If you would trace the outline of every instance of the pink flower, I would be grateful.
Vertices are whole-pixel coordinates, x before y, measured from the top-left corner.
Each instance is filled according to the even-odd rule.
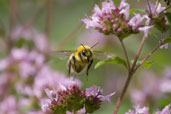
[[[112,103],[110,99],[115,93],[115,92],[111,93],[109,95],[103,96],[102,96],[101,100],[104,101],[110,102],[109,103],[111,106],[112,104]]]
[[[92,96],[102,95],[103,92],[101,88],[100,90],[100,88],[96,86],[93,86],[89,88],[86,88],[85,94],[87,97]]]
[[[158,4],[158,8],[157,5],[157,1],[155,5],[154,5],[150,3],[150,8],[152,9],[149,10],[149,6],[148,9],[149,11],[151,10],[152,15],[155,16],[165,9],[165,7],[161,7],[161,3]],[[154,12],[155,10],[156,9],[156,12]],[[157,9],[155,8],[157,7]],[[154,13],[155,13],[155,14],[154,15]]]
[[[130,7],[128,3],[125,2],[125,0],[122,0],[120,4],[120,7],[118,8],[122,9],[120,12],[120,14],[124,14],[127,21],[129,17],[129,11]]]
[[[130,7],[128,3],[125,2],[125,0],[122,0],[119,7],[115,7],[115,6],[112,0],[108,1],[110,2],[106,1],[102,2],[102,9],[101,9],[96,5],[95,4],[94,10],[94,14],[90,17],[83,19],[82,20],[86,25],[86,29],[88,29],[91,27],[95,28],[97,30],[101,33],[105,34],[106,35],[112,34],[116,35],[119,39],[122,39],[129,36],[131,34],[136,34],[142,31],[144,32],[146,37],[147,37],[148,33],[148,29],[152,27],[153,26],[146,26],[149,24],[150,20],[150,19],[147,15],[141,16],[139,15],[141,14],[137,14],[129,20],[129,11]],[[144,20],[145,18],[146,20],[146,25],[141,24]]]
[[[149,109],[150,108],[146,107],[141,108],[138,106],[133,107],[135,108],[135,111],[130,110],[124,114],[149,114]]]
[[[135,14],[133,15],[135,16],[130,19],[128,24],[131,26],[132,26],[133,30],[139,28],[137,27],[141,26],[142,21],[143,21],[146,17],[148,21],[148,17],[146,15],[142,16],[139,14]]]
[[[100,99],[100,101],[108,101],[110,105],[111,104],[112,106],[111,100],[110,102],[110,97],[111,97],[116,93],[114,92],[106,96],[101,95],[103,94],[103,90],[96,86],[93,86],[89,88],[86,88],[85,95],[86,97],[90,97],[91,96],[96,97]]]
[[[50,111],[49,105],[50,107],[51,103],[51,100],[49,99],[42,99],[41,102],[41,108],[43,112],[47,112]]]
[[[49,99],[50,97],[50,100],[55,100],[57,103],[58,98],[58,94],[56,90],[50,90],[47,88],[46,87],[45,92]]]
[[[129,17],[129,4],[124,1],[126,0],[122,0],[119,8],[115,7],[115,6],[112,0],[108,0],[110,1],[106,1],[102,2],[102,9],[100,9],[96,4],[94,8],[94,13],[90,18],[88,17],[84,19],[81,20],[86,24],[86,29],[90,29],[88,28],[93,27],[103,33],[108,34],[112,33],[113,32],[114,28],[113,27],[115,24],[116,23],[120,21],[119,17],[115,16],[118,15],[123,15],[121,16],[125,19],[120,19],[123,21],[127,21]]]
[[[148,37],[149,29],[153,27],[154,26],[144,26],[146,27],[141,27],[137,29],[144,32],[144,36],[147,38]]]
[[[159,111],[155,114],[170,114],[171,112],[171,108],[170,110],[171,106],[170,104],[166,106],[161,110],[163,111]]]
[[[13,60],[18,61],[26,59],[28,57],[28,53],[29,53],[27,49],[23,48],[13,48],[11,51],[11,55],[10,55]]]

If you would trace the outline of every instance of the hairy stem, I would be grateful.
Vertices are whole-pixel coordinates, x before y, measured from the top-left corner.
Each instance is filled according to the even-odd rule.
[[[120,40],[124,53],[126,58],[128,69],[129,73],[130,71],[130,65],[128,55],[124,44],[122,40]]]
[[[162,42],[148,54],[137,66],[138,67],[135,67],[134,71],[135,73],[137,69],[144,64],[145,60],[146,62],[148,58],[149,59],[153,54],[155,52],[159,49],[162,44],[163,46],[163,42]]]
[[[131,71],[128,75],[128,76],[123,89],[120,96],[117,101],[113,114],[117,114],[118,111],[121,103],[126,92],[130,82],[132,78],[133,74]]]
[[[132,66],[132,72],[136,64],[141,52],[146,39],[146,37],[144,36],[141,42],[140,46],[138,50],[135,58]]]

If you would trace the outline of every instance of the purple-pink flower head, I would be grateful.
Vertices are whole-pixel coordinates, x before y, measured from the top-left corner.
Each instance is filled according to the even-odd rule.
[[[94,14],[89,18],[82,19],[82,20],[86,25],[86,27],[87,29],[91,27],[95,28],[97,30],[102,33],[107,34],[114,34],[118,33],[117,31],[121,32],[119,30],[126,26],[128,21],[127,21],[129,17],[129,4],[124,1],[126,0],[122,0],[120,6],[121,7],[115,7],[115,6],[112,0],[108,0],[110,1],[106,1],[102,2],[102,6],[101,10],[97,5],[95,5],[94,10]]]
[[[45,111],[45,112],[50,110],[51,111],[55,113],[58,113],[70,111],[70,112],[77,111],[83,108],[84,106],[84,96],[81,92],[80,88],[76,85],[74,85],[66,87],[66,90],[60,89],[61,88],[54,90],[45,89],[46,94],[48,97],[47,99],[43,99],[42,101],[42,105],[41,106],[43,111]]]
[[[110,101],[110,97],[114,95],[114,93],[108,94],[110,95],[104,96],[102,95],[102,91],[99,87],[95,86],[88,88],[84,91],[81,91],[80,87],[75,84],[69,86],[63,85],[62,85],[63,87],[62,88],[60,87],[53,90],[45,89],[46,95],[49,97],[47,98],[42,100],[42,102],[41,106],[43,111],[51,111],[55,113],[61,113],[61,111],[66,113],[67,114],[73,114],[70,112],[77,112],[78,114],[87,113],[92,113],[96,110],[100,108],[101,103],[104,101]]]
[[[114,92],[106,96],[103,96],[103,90],[96,86],[92,86],[92,87],[86,89],[85,94],[86,97],[89,98],[94,98],[98,100],[96,101],[102,101],[100,102],[104,101],[108,101],[109,103],[110,104],[111,104],[110,97],[111,97],[116,93]]]
[[[140,108],[139,106],[135,106],[135,111],[130,110],[124,114],[149,114],[149,108],[147,107]]]
[[[155,114],[170,114],[171,112],[171,104],[170,104],[166,106],[161,110],[163,111],[159,111]]]
[[[157,1],[155,5],[154,5],[150,3],[150,10],[148,6],[149,13],[151,11],[153,17],[156,16],[163,11],[164,11],[165,7],[162,7],[160,2],[158,5]]]
[[[125,2],[125,0],[122,0],[119,7],[116,7],[113,2],[112,0],[108,0],[110,1],[106,1],[102,2],[102,6],[101,10],[96,4],[94,8],[94,13],[93,15],[81,20],[86,24],[86,28],[88,29],[92,27],[99,31],[100,32],[106,35],[113,34],[122,39],[130,35],[131,34],[135,34],[141,32],[139,31],[143,31],[145,32],[145,36],[147,36],[148,32],[147,30],[152,27],[146,27],[147,23],[149,23],[149,20],[148,16],[144,15],[145,16],[140,16],[139,14],[135,14],[135,15],[130,21],[129,18],[129,11],[130,7],[128,3]],[[146,20],[146,25],[143,25],[142,23],[146,17],[147,21]],[[146,28],[141,28],[144,27]]]

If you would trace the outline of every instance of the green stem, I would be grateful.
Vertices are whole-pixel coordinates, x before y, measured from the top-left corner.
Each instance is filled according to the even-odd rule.
[[[162,42],[148,54],[137,66],[138,67],[135,67],[134,71],[135,73],[137,69],[144,64],[145,60],[146,62],[148,58],[149,59],[153,54],[155,52],[159,49],[162,44],[163,46],[163,42]]]
[[[122,46],[126,59],[128,68],[128,72],[130,72],[130,68],[131,70],[130,65],[128,55],[124,44],[122,40],[120,40]]]
[[[133,72],[130,72],[128,75],[128,76],[123,89],[120,96],[117,101],[116,106],[115,106],[113,114],[117,114],[118,111],[121,103],[124,97],[128,87],[133,75]]]
[[[132,66],[132,72],[134,68],[135,67],[141,52],[146,39],[146,37],[144,36],[141,42],[140,46],[138,50],[135,58]]]

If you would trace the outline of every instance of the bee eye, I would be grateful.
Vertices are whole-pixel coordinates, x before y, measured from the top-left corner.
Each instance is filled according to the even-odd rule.
[[[85,56],[86,56],[86,50],[82,50],[82,55]]]

